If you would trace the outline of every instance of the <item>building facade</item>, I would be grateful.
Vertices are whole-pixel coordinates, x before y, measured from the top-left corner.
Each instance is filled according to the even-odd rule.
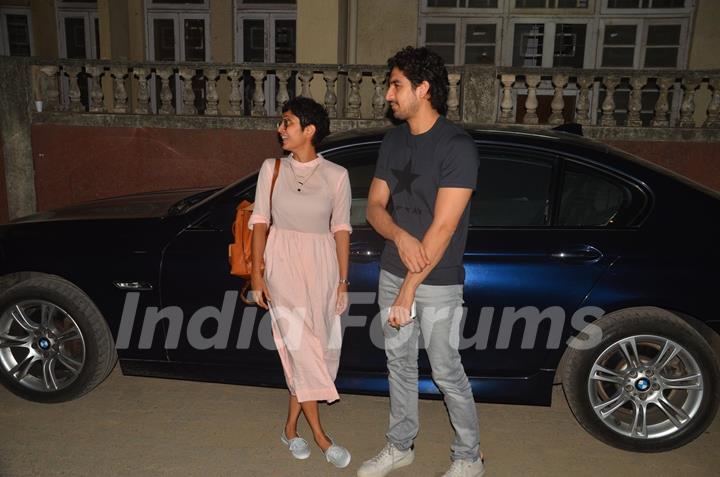
[[[0,220],[85,200],[148,190],[225,184],[255,168],[266,157],[281,154],[273,130],[281,105],[295,95],[312,96],[328,108],[334,130],[385,125],[385,61],[403,45],[424,45],[442,55],[449,66],[448,117],[471,124],[523,124],[529,127],[547,127],[573,121],[584,124],[586,135],[616,145],[720,190],[720,60],[714,52],[720,41],[720,0],[65,0],[0,0],[0,166]]]

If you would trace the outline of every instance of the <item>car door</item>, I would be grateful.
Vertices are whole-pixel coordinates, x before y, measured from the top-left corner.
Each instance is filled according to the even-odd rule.
[[[538,372],[546,363],[548,354],[563,348],[573,317],[596,282],[618,256],[635,229],[622,227],[631,220],[638,208],[637,190],[615,177],[583,165],[581,161],[567,161],[556,154],[515,146],[496,147],[480,144],[480,168],[477,190],[472,200],[470,226],[465,262],[467,276],[465,291],[467,311],[461,343],[463,362],[469,375],[528,376]]]
[[[366,222],[366,210],[369,187],[374,174],[380,143],[376,141],[367,143],[323,152],[324,157],[343,166],[348,170],[351,186],[352,199],[351,210],[351,223],[353,230],[351,236],[349,277],[350,283],[350,307],[343,317],[343,344],[339,377],[341,387],[345,384],[342,380],[352,380],[355,373],[383,372],[386,360],[383,345],[383,335],[379,319],[379,309],[377,305],[377,290],[380,266],[379,260],[385,240]],[[361,386],[368,381],[353,381],[347,385],[354,387]]]
[[[271,385],[268,379],[282,382],[281,366],[272,338],[269,317],[262,308],[244,303],[238,294],[246,281],[229,273],[228,246],[233,240],[231,228],[235,218],[236,206],[244,199],[254,200],[256,175],[238,186],[236,191],[225,195],[207,207],[207,211],[189,224],[166,248],[163,257],[161,276],[163,308],[172,310],[174,306],[183,313],[182,326],[174,329],[171,319],[168,333],[177,343],[177,347],[169,351],[170,360],[189,363],[222,364],[250,372],[244,376],[243,381],[260,380]]]

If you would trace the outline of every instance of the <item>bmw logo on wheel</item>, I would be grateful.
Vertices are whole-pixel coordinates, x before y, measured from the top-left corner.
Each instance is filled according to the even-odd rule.
[[[650,387],[650,383],[648,379],[646,378],[640,378],[636,383],[636,388],[640,391],[645,391]]]

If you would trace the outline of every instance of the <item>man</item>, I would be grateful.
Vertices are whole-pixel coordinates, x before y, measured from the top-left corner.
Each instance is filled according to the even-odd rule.
[[[443,394],[455,435],[452,447],[452,464],[445,476],[483,476],[484,465],[479,453],[479,429],[473,394],[458,353],[459,323],[462,317],[464,270],[462,262],[468,228],[469,200],[476,185],[478,158],[476,147],[471,137],[462,129],[445,119],[448,89],[446,68],[438,55],[424,48],[407,47],[388,60],[390,75],[386,98],[396,119],[406,121],[387,133],[383,141],[368,198],[367,221],[387,240],[382,256],[378,298],[383,320],[390,389],[390,414],[387,444],[377,456],[363,463],[357,475],[361,477],[382,477],[395,469],[411,464],[414,459],[413,441],[418,432],[418,339],[422,332],[434,380]],[[392,197],[392,216],[386,209]]]

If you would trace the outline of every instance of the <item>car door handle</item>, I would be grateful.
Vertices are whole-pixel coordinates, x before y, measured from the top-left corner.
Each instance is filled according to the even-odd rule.
[[[381,253],[380,251],[366,243],[360,243],[356,244],[352,244],[350,250],[350,257],[358,261],[375,261],[380,257]]]
[[[557,251],[551,254],[552,258],[565,261],[576,261],[593,262],[602,258],[603,254],[597,248],[590,246],[585,246],[583,247],[573,248]]]

